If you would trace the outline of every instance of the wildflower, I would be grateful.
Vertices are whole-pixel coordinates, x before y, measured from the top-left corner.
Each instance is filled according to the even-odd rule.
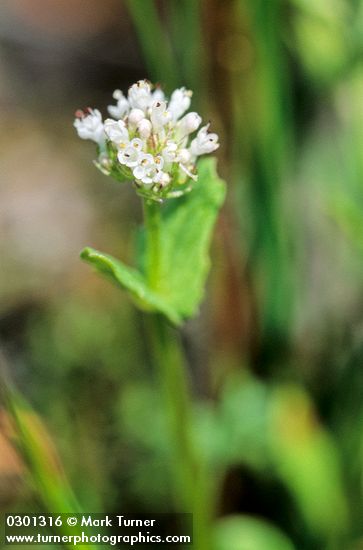
[[[167,110],[167,105],[165,101],[157,101],[152,105],[151,110],[150,118],[154,131],[157,133],[161,132],[164,128],[171,120],[172,117],[170,111]]]
[[[145,80],[141,80],[129,87],[128,97],[129,103],[132,108],[136,108],[140,109],[144,111],[149,107],[152,101],[151,88],[149,82]]]
[[[138,165],[134,168],[133,173],[135,179],[140,181],[145,184],[150,184],[153,180],[152,176],[155,168],[154,159],[151,154],[140,154],[139,161]]]
[[[184,88],[177,89],[172,93],[169,104],[168,108],[171,113],[174,121],[178,119],[189,109],[191,102],[192,91],[187,90],[183,87]]]
[[[165,95],[163,91],[160,87],[156,87],[156,88],[152,93],[152,100],[153,102],[158,101],[162,101],[165,99]]]
[[[139,121],[137,128],[139,134],[141,138],[146,139],[150,137],[152,130],[152,124],[148,119],[144,118]]]
[[[129,142],[129,134],[124,121],[121,120],[115,121],[111,119],[106,119],[104,126],[104,130],[109,140],[120,146]]]
[[[164,161],[160,156],[154,157],[150,154],[140,154],[139,164],[133,171],[134,177],[145,185],[149,185],[155,183],[160,183],[160,179],[162,174],[163,174],[162,169]]]
[[[85,111],[79,110],[76,113],[76,118],[74,122],[74,126],[76,129],[80,138],[94,141],[100,145],[105,139],[104,128],[102,120],[102,116],[99,110],[95,109],[87,108]]]
[[[145,118],[145,114],[144,111],[138,108],[133,108],[130,112],[128,116],[128,126],[132,131],[136,130],[138,124],[141,120]]]
[[[200,125],[202,121],[201,117],[195,112],[192,112],[185,115],[177,124],[177,135],[182,138],[192,133],[197,130]]]
[[[158,171],[154,178],[154,182],[158,184],[159,184],[159,188],[161,188],[165,187],[169,185],[171,179],[169,174],[165,172],[161,171]]]
[[[177,157],[178,148],[178,144],[175,142],[171,140],[167,141],[162,151],[162,155],[165,161],[165,162],[172,163],[176,161]]]
[[[98,145],[98,158],[95,164],[102,172],[112,176],[121,181],[133,180],[138,193],[153,200],[161,200],[168,197],[180,196],[191,190],[198,177],[196,161],[200,155],[211,153],[219,147],[217,134],[209,132],[209,123],[201,128],[202,120],[197,112],[187,112],[191,103],[192,92],[183,87],[175,90],[168,101],[160,87],[154,88],[147,80],[141,80],[129,88],[126,98],[120,90],[115,90],[113,97],[118,103],[107,107],[111,117],[103,121],[99,110],[88,109],[84,112],[78,112],[74,123],[80,138],[94,140]]]
[[[113,94],[113,98],[117,100],[117,102],[116,106],[112,105],[108,105],[108,111],[110,115],[116,119],[121,119],[128,110],[129,108],[129,103],[122,92],[122,91],[118,90],[115,90]]]
[[[218,135],[214,133],[208,133],[209,124],[199,130],[196,138],[192,141],[190,149],[193,156],[198,156],[210,153],[216,150],[219,146],[218,139]]]
[[[143,144],[142,140],[134,137],[126,147],[121,149],[118,154],[118,159],[120,163],[125,165],[128,167],[136,167],[139,163],[139,159],[141,155]]]

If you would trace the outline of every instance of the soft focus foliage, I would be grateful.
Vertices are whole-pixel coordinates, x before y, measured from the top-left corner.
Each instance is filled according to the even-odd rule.
[[[196,486],[185,490],[204,511],[214,550],[354,550],[362,547],[363,463],[363,276],[363,57],[363,4],[361,0],[159,0],[110,0],[92,3],[92,25],[88,25],[83,0],[72,0],[72,9],[61,0],[6,0],[0,6],[0,71],[2,184],[0,188],[1,270],[0,336],[3,409],[0,418],[0,503],[2,511],[44,511],[45,506],[102,511],[168,511],[183,508],[172,492],[174,479],[183,467],[169,441],[170,420],[160,396],[158,376],[151,360],[146,310],[162,313],[173,325],[180,325],[194,407],[185,429],[200,466]],[[226,203],[215,223],[226,192],[210,158],[199,161],[199,179],[192,192],[163,206],[163,262],[159,289],[146,279],[145,235],[138,230],[142,210],[132,191],[103,176],[92,167],[93,153],[75,137],[71,122],[74,106],[90,103],[106,113],[110,89],[124,89],[145,75],[169,94],[181,85],[193,89],[196,108],[205,120],[210,116],[220,137],[218,172],[227,183]],[[127,292],[142,311],[134,307],[126,294],[107,284],[76,258],[80,249],[88,245],[81,257]]]

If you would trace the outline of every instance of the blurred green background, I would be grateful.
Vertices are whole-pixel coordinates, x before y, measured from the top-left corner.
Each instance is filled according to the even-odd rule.
[[[72,125],[75,108],[92,105],[105,111],[115,87],[125,90],[140,77],[161,83],[168,92],[183,84],[194,91],[192,107],[212,122],[212,129],[220,134],[219,171],[228,183],[228,195],[215,235],[207,294],[199,316],[181,331],[195,401],[194,439],[208,469],[204,490],[208,492],[216,550],[357,550],[363,547],[363,2],[359,0],[71,0],[2,0],[0,7],[0,253],[0,321],[1,385],[14,391],[10,406],[5,395],[0,412],[0,511],[66,511],[78,507],[90,511],[181,511],[170,492],[171,460],[162,408],[145,336],[145,320],[124,295],[101,280],[77,258],[86,244],[129,259],[142,210],[133,190],[104,177],[92,165],[94,149],[78,139]]]

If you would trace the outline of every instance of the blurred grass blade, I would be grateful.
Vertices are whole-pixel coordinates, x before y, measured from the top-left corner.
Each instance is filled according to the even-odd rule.
[[[156,81],[160,81],[169,90],[178,85],[177,70],[177,65],[174,60],[170,41],[165,31],[155,4],[154,0],[125,0],[126,5],[135,27],[146,64],[152,79]]]
[[[27,468],[29,475],[29,479],[39,500],[49,513],[67,513],[76,514],[82,511],[75,497],[66,477],[56,450],[47,431],[39,418],[18,392],[5,383],[3,389],[9,413],[13,423],[14,433],[14,443]],[[81,535],[83,529],[69,528],[65,522],[58,529],[61,535],[67,536],[74,535]],[[73,542],[64,543],[65,547],[74,548]],[[96,545],[89,546],[85,544],[85,548],[93,548],[98,549]]]
[[[241,33],[249,32],[248,38],[254,54],[254,62],[246,73],[235,79],[233,87],[234,91],[235,128],[234,151],[236,178],[246,171],[245,158],[241,159],[241,151],[247,156],[249,186],[244,207],[245,217],[249,220],[251,264],[258,282],[261,322],[264,341],[271,341],[275,335],[275,344],[288,338],[293,301],[293,280],[291,251],[291,224],[285,207],[287,174],[293,154],[289,89],[286,77],[287,73],[280,35],[282,8],[280,0],[265,2],[261,0],[242,0],[236,3],[236,18]]]
[[[196,99],[200,98],[204,82],[206,58],[203,46],[203,33],[201,19],[201,4],[200,0],[168,0],[167,5],[171,27],[171,31],[172,41],[178,56],[178,64],[183,83],[192,89],[196,94]],[[203,72],[201,69],[202,65],[204,68]]]

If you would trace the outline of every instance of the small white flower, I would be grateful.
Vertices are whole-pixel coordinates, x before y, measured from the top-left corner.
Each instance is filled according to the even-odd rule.
[[[191,101],[192,92],[183,87],[176,90],[172,93],[168,108],[172,115],[174,121],[178,120],[190,107]]]
[[[138,108],[133,108],[130,112],[128,116],[128,125],[131,131],[135,131],[140,121],[145,118],[145,114],[144,111]]]
[[[166,162],[171,163],[175,162],[177,156],[177,152],[178,146],[176,142],[169,140],[168,140],[165,146],[162,151],[162,155],[165,161]]]
[[[112,119],[106,119],[104,125],[104,129],[106,134],[110,141],[111,141],[120,147],[125,146],[129,141],[129,134],[124,121],[120,120],[116,121]]]
[[[209,125],[208,123],[207,125],[201,128],[198,133],[196,138],[191,142],[190,151],[193,156],[197,156],[210,153],[216,150],[219,146],[218,139],[218,135],[215,133],[208,133]]]
[[[155,157],[154,158],[154,163],[156,167],[158,170],[162,170],[162,169],[164,165],[164,160],[162,156],[158,155]]]
[[[118,159],[120,163],[127,166],[131,168],[137,166],[139,162],[139,159],[142,153],[142,149],[143,143],[141,139],[135,138],[125,148],[120,150],[118,154]]]
[[[133,170],[133,174],[136,179],[146,185],[149,185],[153,183],[157,183],[166,182],[166,178],[161,177],[164,162],[163,158],[159,155],[154,158],[151,154],[147,154],[141,153],[138,160],[138,164]]]
[[[110,172],[112,168],[112,162],[109,157],[107,153],[103,152],[99,156],[97,161],[94,161],[95,165],[100,169],[100,171],[106,175],[110,175]]]
[[[191,162],[191,154],[189,150],[185,148],[184,148],[179,151],[177,159],[181,164],[187,164]]]
[[[136,149],[140,151],[144,150],[143,149],[144,144],[143,140],[138,138],[135,138],[131,140],[130,145],[131,145]]]
[[[197,180],[197,157],[215,151],[219,146],[217,133],[209,133],[209,124],[201,128],[202,120],[197,112],[187,112],[190,107],[192,92],[183,87],[173,91],[169,103],[160,87],[152,87],[147,80],[141,80],[130,87],[126,98],[120,90],[115,90],[113,95],[117,105],[110,105],[108,109],[112,117],[103,122],[99,111],[88,109],[84,112],[79,111],[74,124],[81,138],[95,140],[100,146],[96,166],[102,171],[117,178],[135,179],[138,188],[144,187],[142,194],[155,200],[161,200],[167,197],[183,195],[193,187],[187,183],[190,179]],[[121,171],[118,163],[129,168]],[[107,140],[108,146],[102,145]],[[115,146],[110,148],[110,141]],[[117,150],[117,159],[114,158]]]
[[[169,174],[166,172],[161,171],[163,170],[159,170],[155,175],[153,180],[155,184],[156,183],[159,184],[160,187],[166,187],[171,182],[171,178]]]
[[[128,95],[128,99],[129,103],[132,108],[137,108],[146,111],[152,102],[152,98],[150,85],[148,81],[144,80],[140,80],[129,88]]]
[[[147,154],[141,153],[138,160],[138,164],[133,170],[133,174],[135,178],[145,184],[151,184],[153,181],[153,177],[156,169],[153,156],[151,154]]]
[[[164,128],[164,126],[170,122],[172,117],[170,112],[167,109],[167,105],[165,101],[157,101],[152,105],[151,110],[150,118],[153,126],[153,130],[157,133],[161,132]]]
[[[177,134],[180,140],[185,137],[197,130],[200,125],[202,120],[199,114],[195,112],[191,112],[182,117],[177,124]]]
[[[102,116],[99,110],[89,108],[85,111],[77,111],[75,120],[74,125],[80,138],[85,139],[92,140],[98,144],[102,144],[105,139],[104,126],[102,120]]]
[[[156,88],[152,94],[152,103],[154,103],[156,101],[161,101],[165,100],[165,95],[163,91],[160,87],[156,87]]]
[[[115,90],[113,93],[113,98],[117,100],[117,104],[115,105],[109,105],[107,108],[110,115],[116,119],[121,119],[129,109],[129,103],[127,99],[124,95],[121,90]]]

